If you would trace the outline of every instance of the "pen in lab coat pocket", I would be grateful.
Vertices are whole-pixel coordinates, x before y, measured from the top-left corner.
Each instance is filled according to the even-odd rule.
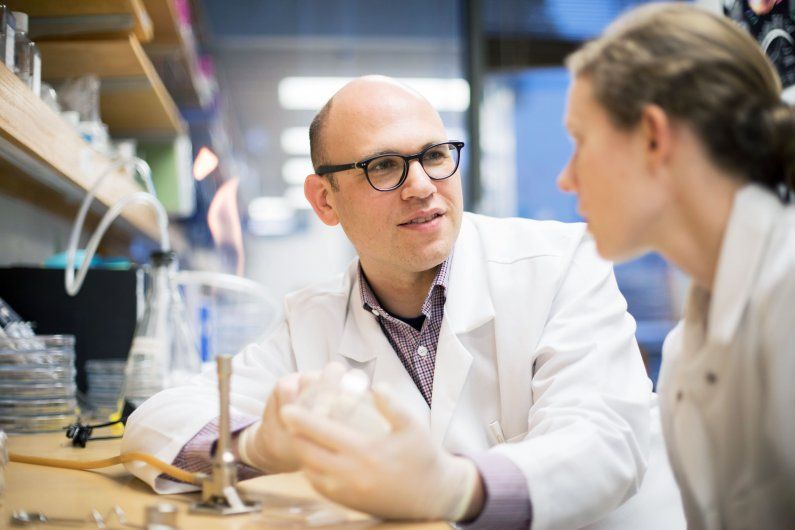
[[[493,421],[489,426],[489,430],[491,434],[494,441],[498,444],[505,443],[505,439],[504,434],[499,421]]]

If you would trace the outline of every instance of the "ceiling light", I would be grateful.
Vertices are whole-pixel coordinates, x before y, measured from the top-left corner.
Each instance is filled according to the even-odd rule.
[[[310,155],[310,145],[308,131],[308,127],[290,127],[283,130],[281,134],[280,141],[282,149],[285,153],[292,155]]]
[[[285,183],[292,186],[302,186],[307,176],[314,173],[310,157],[302,157],[300,158],[290,158],[282,165],[282,177]]]
[[[286,77],[279,82],[278,91],[279,102],[283,108],[294,110],[319,110],[337,91],[354,78],[344,77]],[[426,98],[439,111],[463,112],[468,109],[470,96],[469,85],[466,80],[458,78],[396,78],[395,80],[416,90]]]

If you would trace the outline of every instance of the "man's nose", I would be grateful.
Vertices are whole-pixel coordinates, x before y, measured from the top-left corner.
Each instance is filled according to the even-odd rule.
[[[561,171],[557,178],[557,185],[560,190],[567,193],[576,193],[577,191],[575,178],[571,166],[571,161],[569,160]]]
[[[411,160],[407,169],[407,173],[406,180],[401,189],[401,195],[404,200],[411,198],[426,198],[436,193],[437,189],[434,181],[426,173],[419,160]]]

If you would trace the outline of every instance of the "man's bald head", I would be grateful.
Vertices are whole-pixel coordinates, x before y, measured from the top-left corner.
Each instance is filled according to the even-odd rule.
[[[315,170],[321,166],[330,163],[328,131],[333,128],[331,122],[339,120],[349,123],[360,123],[377,121],[380,114],[378,108],[393,107],[404,105],[420,105],[432,108],[429,102],[415,90],[388,77],[377,75],[368,75],[352,80],[334,94],[313,119],[309,129],[311,161]],[[332,175],[328,175],[332,185],[336,185]],[[434,109],[436,117],[441,125],[441,121]]]

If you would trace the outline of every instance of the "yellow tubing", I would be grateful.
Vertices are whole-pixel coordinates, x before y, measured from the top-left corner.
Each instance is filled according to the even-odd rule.
[[[183,482],[201,486],[200,480],[196,474],[188,472],[166,463],[148,454],[136,452],[130,452],[106,459],[89,461],[66,460],[32,456],[9,453],[9,458],[11,462],[21,463],[80,470],[96,469],[133,461],[142,461],[156,468],[167,475]]]

